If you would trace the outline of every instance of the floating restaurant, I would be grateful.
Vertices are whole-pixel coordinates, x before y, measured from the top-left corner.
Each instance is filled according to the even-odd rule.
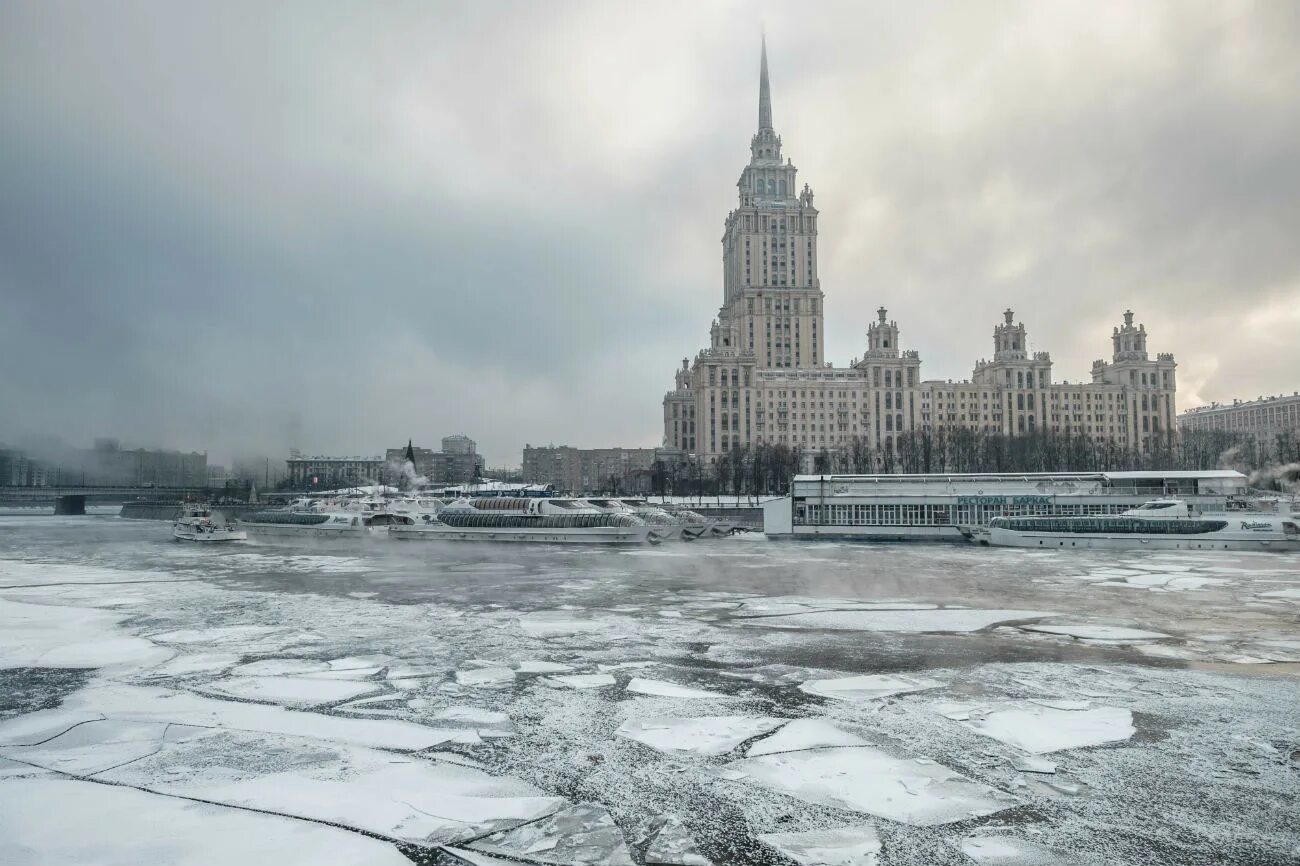
[[[1235,470],[1142,471],[1024,474],[796,475],[791,495],[764,503],[764,530],[770,538],[862,540],[867,541],[934,540],[965,541],[973,529],[987,526],[994,517],[1031,516],[1057,517],[1118,514],[1156,498],[1177,497],[1198,510],[1222,511],[1230,507],[1230,500],[1248,495],[1247,477]]]

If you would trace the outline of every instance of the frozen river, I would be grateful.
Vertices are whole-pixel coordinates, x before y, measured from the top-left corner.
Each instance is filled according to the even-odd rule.
[[[258,543],[213,550],[173,543],[168,524],[106,517],[0,516],[0,864],[495,864],[1276,864],[1300,862],[1300,560],[1284,555],[1037,552],[952,546],[777,544],[754,537],[622,551],[366,543]]]

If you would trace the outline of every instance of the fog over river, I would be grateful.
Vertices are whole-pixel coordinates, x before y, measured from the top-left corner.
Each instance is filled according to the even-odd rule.
[[[759,535],[630,550],[354,542],[254,542],[210,548],[175,543],[165,522],[27,515],[0,516],[0,862],[17,866],[53,863],[568,864],[1283,864],[1300,860],[1300,560],[1291,555],[1022,551],[961,546],[775,543]]]

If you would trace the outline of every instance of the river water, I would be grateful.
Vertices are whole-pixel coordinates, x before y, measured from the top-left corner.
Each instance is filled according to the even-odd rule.
[[[1300,563],[1290,555],[1022,551],[959,546],[778,543],[754,536],[626,551],[389,542],[265,542],[206,548],[172,542],[169,524],[95,516],[0,515],[0,862],[252,862],[693,863],[1293,863],[1300,855]]]

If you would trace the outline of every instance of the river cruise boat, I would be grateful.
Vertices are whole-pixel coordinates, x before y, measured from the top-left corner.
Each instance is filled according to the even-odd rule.
[[[244,541],[247,537],[246,532],[215,521],[209,508],[201,505],[190,505],[182,508],[173,525],[173,536],[176,540],[200,543],[214,543]]]
[[[665,540],[693,541],[706,532],[707,526],[698,525],[678,515],[671,514],[663,509],[653,506],[643,500],[597,499],[590,498],[585,501],[606,513],[625,513],[639,518],[654,528],[655,533]]]
[[[582,500],[553,498],[488,497],[456,500],[439,510],[435,522],[422,525],[393,525],[388,530],[390,538],[401,540],[423,540],[628,545],[658,544],[663,536],[643,520],[633,514],[621,512],[606,512]]]
[[[968,542],[998,517],[1078,517],[1118,515],[1158,498],[1178,498],[1200,512],[1222,511],[1248,496],[1247,477],[1233,470],[1155,471],[1032,474],[1010,473],[898,475],[803,475],[793,479],[791,495],[763,502],[764,531],[770,539],[897,541],[911,540]]]
[[[262,511],[248,514],[240,518],[239,526],[250,534],[266,536],[294,536],[307,537],[318,536],[350,537],[368,534],[370,530],[361,513],[333,508],[326,503],[300,499],[292,503],[287,508]]]
[[[1300,526],[1291,514],[1240,510],[1195,513],[1182,500],[1162,498],[1116,515],[1081,517],[997,517],[992,520],[987,531],[988,545],[1037,548],[1112,549],[1300,551]]]

